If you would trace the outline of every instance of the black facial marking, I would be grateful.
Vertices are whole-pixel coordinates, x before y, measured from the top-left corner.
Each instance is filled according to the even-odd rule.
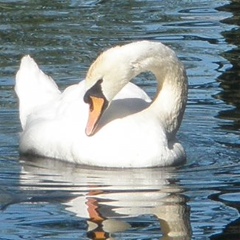
[[[91,104],[91,100],[90,96],[100,97],[105,99],[105,97],[102,92],[101,82],[102,84],[103,80],[101,79],[99,80],[85,93],[84,98],[84,102],[90,104]]]
[[[97,97],[99,98],[103,98],[105,101],[104,108],[106,108],[108,104],[108,102],[102,91],[102,88],[101,83],[104,81],[101,79],[97,81],[85,94],[83,98],[84,102],[90,105],[90,110],[92,110],[92,101],[91,96]]]

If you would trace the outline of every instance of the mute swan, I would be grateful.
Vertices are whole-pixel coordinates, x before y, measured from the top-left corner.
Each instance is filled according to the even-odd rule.
[[[23,131],[20,137],[20,154],[30,154],[59,159],[75,163],[106,167],[139,167],[170,166],[184,163],[186,156],[182,145],[176,140],[175,136],[181,124],[187,100],[187,78],[183,64],[178,59],[172,49],[158,42],[141,41],[114,47],[102,53],[90,67],[84,81],[69,87],[61,93],[53,80],[42,72],[30,56],[24,56],[21,61],[20,70],[17,72],[15,90],[19,98],[20,118]],[[159,82],[156,96],[152,102],[145,92],[129,81],[142,72],[151,71]]]

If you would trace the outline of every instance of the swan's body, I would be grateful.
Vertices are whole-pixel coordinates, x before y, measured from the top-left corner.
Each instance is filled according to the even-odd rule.
[[[76,163],[107,167],[144,167],[177,165],[183,163],[186,158],[183,147],[176,140],[175,135],[181,123],[187,100],[187,79],[184,68],[171,49],[159,43],[141,41],[110,49],[102,54],[91,66],[85,80],[76,85],[70,86],[62,94],[52,79],[43,73],[29,56],[23,57],[16,79],[16,90],[20,103],[20,118],[23,129],[20,141],[20,153],[27,153],[65,160]],[[128,82],[140,72],[151,71],[156,77],[158,81],[158,91],[155,99],[152,103],[147,94],[135,85]]]

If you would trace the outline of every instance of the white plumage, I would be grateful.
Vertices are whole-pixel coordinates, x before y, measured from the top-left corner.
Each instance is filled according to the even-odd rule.
[[[106,167],[145,167],[177,165],[183,163],[186,157],[183,147],[177,141],[175,137],[177,131],[180,126],[187,100],[187,79],[184,68],[172,50],[161,43],[145,41],[140,41],[112,48],[100,55],[90,68],[84,81],[69,87],[61,93],[53,80],[42,72],[30,56],[23,57],[16,79],[16,92],[19,98],[20,110],[20,118],[23,130],[20,139],[20,152],[59,159],[80,164],[85,164]],[[97,98],[99,94],[109,103],[107,107],[99,117],[91,136],[87,136],[85,130],[91,118],[89,114],[91,107],[84,101],[84,97],[89,91],[90,97],[93,91]],[[128,82],[140,72],[150,71],[155,75],[158,82],[158,90],[153,103],[145,92],[135,85]],[[92,90],[98,84],[98,89]]]

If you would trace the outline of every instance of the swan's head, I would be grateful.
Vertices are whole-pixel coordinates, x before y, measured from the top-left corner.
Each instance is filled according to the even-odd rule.
[[[121,47],[119,46],[110,49],[102,53],[90,67],[86,77],[86,92],[84,96],[84,101],[89,104],[89,117],[88,122],[86,128],[86,134],[89,136],[94,134],[98,123],[102,115],[112,100],[115,96],[136,74],[135,70],[131,63],[131,60],[128,53],[125,48],[126,45]]]

